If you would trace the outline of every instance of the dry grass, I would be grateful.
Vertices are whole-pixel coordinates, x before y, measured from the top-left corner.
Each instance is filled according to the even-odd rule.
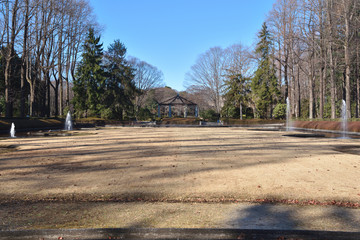
[[[263,199],[311,203],[351,202],[355,207],[360,201],[360,189],[358,183],[360,160],[359,140],[343,139],[325,139],[285,137],[283,132],[254,130],[242,128],[108,128],[88,131],[89,135],[47,138],[25,138],[3,139],[0,144],[17,146],[17,151],[1,154],[0,179],[1,216],[5,216],[3,226],[16,225],[15,228],[82,227],[96,227],[113,226],[106,216],[104,208],[99,207],[104,214],[97,213],[86,214],[86,209],[79,208],[84,221],[70,215],[66,224],[55,217],[64,211],[72,212],[76,208],[83,205],[92,208],[98,204],[104,206],[113,202],[115,207],[125,203],[127,209],[133,204],[131,219],[139,216],[138,221],[123,222],[121,226],[126,227],[139,222],[138,226],[168,227],[172,226],[195,227],[224,226],[230,210],[226,206],[234,206],[225,203],[261,201]],[[11,212],[15,205],[20,207],[31,206],[42,209],[39,216],[26,225],[26,221],[31,215],[20,215],[20,210]],[[154,204],[154,217],[141,217],[142,210],[148,204]],[[197,219],[193,213],[193,204],[208,209]],[[182,206],[184,214],[179,214],[178,221],[171,218],[172,211],[176,215],[175,206]],[[164,225],[156,218],[156,214],[168,215],[168,224]],[[46,210],[40,206],[56,206],[50,204],[58,204],[56,208],[50,207]],[[42,215],[49,223],[38,222]],[[212,220],[206,224],[206,213]],[[56,210],[62,212],[49,217]],[[99,224],[103,219],[108,219],[103,225]],[[116,216],[127,216],[118,212]],[[141,219],[151,219],[141,223]],[[209,206],[204,202],[213,202]],[[218,215],[215,209],[219,209]]]

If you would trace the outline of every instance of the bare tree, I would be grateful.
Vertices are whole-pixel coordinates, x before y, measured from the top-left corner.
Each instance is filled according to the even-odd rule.
[[[314,95],[315,77],[315,57],[316,53],[315,46],[315,39],[316,39],[315,35],[316,31],[315,22],[315,14],[313,10],[314,4],[306,0],[302,1],[302,15],[300,23],[300,29],[302,38],[304,43],[306,47],[306,56],[304,60],[306,64],[303,70],[307,76],[308,82],[308,90],[309,112],[309,118],[312,119],[314,118],[314,112],[315,99]]]
[[[251,75],[254,68],[254,62],[252,56],[251,58],[250,48],[246,47],[240,43],[241,44],[234,44],[229,47],[225,49],[226,61],[224,67],[228,75],[240,74],[243,76],[249,76]]]
[[[328,55],[330,71],[330,89],[331,99],[330,97],[331,105],[331,118],[334,119],[336,118],[336,98],[335,94],[336,92],[335,79],[335,75],[334,54],[334,42],[335,38],[334,33],[335,33],[334,28],[335,24],[334,23],[334,5],[333,0],[328,0],[326,1],[327,23],[327,30],[328,38],[327,36]]]
[[[5,62],[4,80],[5,90],[0,94],[6,101],[6,116],[11,116],[13,111],[12,107],[14,98],[19,103],[20,115],[24,117],[27,111],[26,100],[26,92],[29,87],[30,94],[29,101],[30,115],[50,115],[51,99],[54,95],[57,100],[57,94],[63,95],[62,92],[64,88],[62,84],[65,79],[66,83],[66,104],[69,105],[69,83],[75,76],[76,63],[81,49],[81,45],[88,27],[96,23],[92,15],[88,1],[84,0],[25,0],[21,1],[17,0],[0,0],[0,41],[2,49],[2,55]],[[50,94],[51,83],[57,80],[60,87],[54,87],[56,94]],[[64,107],[62,103],[63,96],[60,96],[59,104],[56,104],[61,112]],[[13,85],[22,87],[14,89]],[[50,73],[55,73],[56,78]],[[20,69],[15,71],[15,67]]]
[[[163,87],[164,85],[163,81],[164,79],[162,71],[148,63],[139,59],[135,57],[129,57],[128,62],[135,71],[134,83],[138,90],[140,90],[140,91],[135,100],[135,105],[137,108],[142,107],[144,98],[148,91],[151,89]]]
[[[291,105],[291,111],[292,115],[300,116],[300,96],[301,86],[299,78],[300,60],[301,47],[299,39],[299,30],[298,26],[299,10],[299,0],[278,0],[274,5],[272,10],[270,12],[267,20],[278,52],[273,54],[275,61],[276,59],[277,65],[274,63],[277,68],[280,89],[283,91],[283,101],[284,103],[286,98],[289,98]]]
[[[222,48],[218,47],[214,47],[199,56],[195,64],[191,68],[190,72],[187,73],[186,78],[186,84],[188,88],[190,87],[207,94],[208,99],[212,101],[213,106],[218,113],[220,113],[223,104],[221,95],[223,86],[223,82],[226,74],[226,56],[225,52]]]
[[[20,5],[18,0],[14,0],[16,1],[10,3],[9,0],[5,2],[6,6],[5,19],[6,45],[3,49],[3,54],[5,61],[4,77],[5,81],[5,113],[6,117],[12,117],[13,98],[13,94],[11,86],[12,82],[15,81],[14,77],[12,73],[13,71],[12,66],[13,68],[12,62],[15,56],[15,41],[19,31],[18,13]],[[11,17],[11,22],[10,20]]]
[[[351,85],[350,81],[351,71],[351,60],[350,45],[355,33],[352,23],[355,17],[355,14],[357,10],[358,0],[339,0],[340,12],[340,16],[342,20],[342,23],[344,31],[342,32],[344,37],[343,38],[344,57],[345,65],[345,93],[346,109],[346,113],[349,118],[351,117]]]

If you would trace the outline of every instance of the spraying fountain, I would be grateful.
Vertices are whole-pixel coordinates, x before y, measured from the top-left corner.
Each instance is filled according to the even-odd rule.
[[[286,99],[286,131],[290,131],[291,130],[290,117],[290,102],[288,96]]]
[[[70,110],[67,114],[65,122],[65,129],[66,131],[70,131],[73,130],[73,125],[71,116],[70,112]]]
[[[10,137],[14,138],[15,136],[15,125],[13,122],[11,125],[10,133]]]
[[[346,109],[346,101],[344,100],[342,100],[342,109],[341,113],[342,121],[341,125],[342,127],[342,138],[347,138],[348,122],[347,114]]]

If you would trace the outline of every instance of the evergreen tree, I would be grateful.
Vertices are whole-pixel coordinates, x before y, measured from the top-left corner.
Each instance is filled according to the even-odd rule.
[[[93,28],[90,28],[86,39],[83,48],[82,59],[77,70],[76,76],[78,76],[74,80],[74,96],[73,103],[74,101],[74,106],[78,114],[85,113],[86,117],[88,114],[96,116],[99,116],[101,109],[103,108],[102,99],[104,95],[104,85],[106,80],[104,70],[102,64],[103,53],[102,44],[100,44],[100,36],[96,38]]]
[[[237,106],[239,109],[239,118],[242,119],[243,113],[242,105],[243,107],[243,105],[247,100],[249,89],[248,85],[249,79],[242,76],[242,74],[234,74],[236,75],[229,76],[229,80],[225,80],[225,93],[224,98],[225,96],[225,101],[223,111],[223,115],[230,117],[237,115],[234,111]]]
[[[132,114],[134,109],[133,106],[133,101],[136,94],[136,88],[134,82],[134,69],[130,67],[125,59],[126,53],[126,48],[123,43],[120,42],[120,40],[115,40],[109,47],[105,55],[105,59],[107,79],[105,83],[105,87],[104,102],[105,108],[103,112],[103,117],[110,118],[124,118],[123,113],[124,113],[128,116]]]
[[[264,23],[261,30],[258,35],[259,41],[256,48],[255,53],[259,56],[258,63],[258,67],[252,80],[251,87],[256,108],[257,112],[255,113],[258,117],[263,118],[267,118],[272,117],[272,111],[280,94],[277,85],[277,79],[275,74],[275,70],[271,62],[271,47],[272,45],[270,33],[267,28],[266,23]]]

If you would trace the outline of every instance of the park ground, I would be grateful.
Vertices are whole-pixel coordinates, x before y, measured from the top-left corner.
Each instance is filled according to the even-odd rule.
[[[264,228],[360,231],[360,187],[359,183],[360,169],[360,139],[308,138],[291,137],[285,132],[259,128],[207,128],[195,127],[185,128],[169,127],[151,128],[129,127],[109,128],[83,130],[73,136],[54,137],[2,138],[0,144],[0,230],[23,229],[68,228],[146,227],[207,228]]]

